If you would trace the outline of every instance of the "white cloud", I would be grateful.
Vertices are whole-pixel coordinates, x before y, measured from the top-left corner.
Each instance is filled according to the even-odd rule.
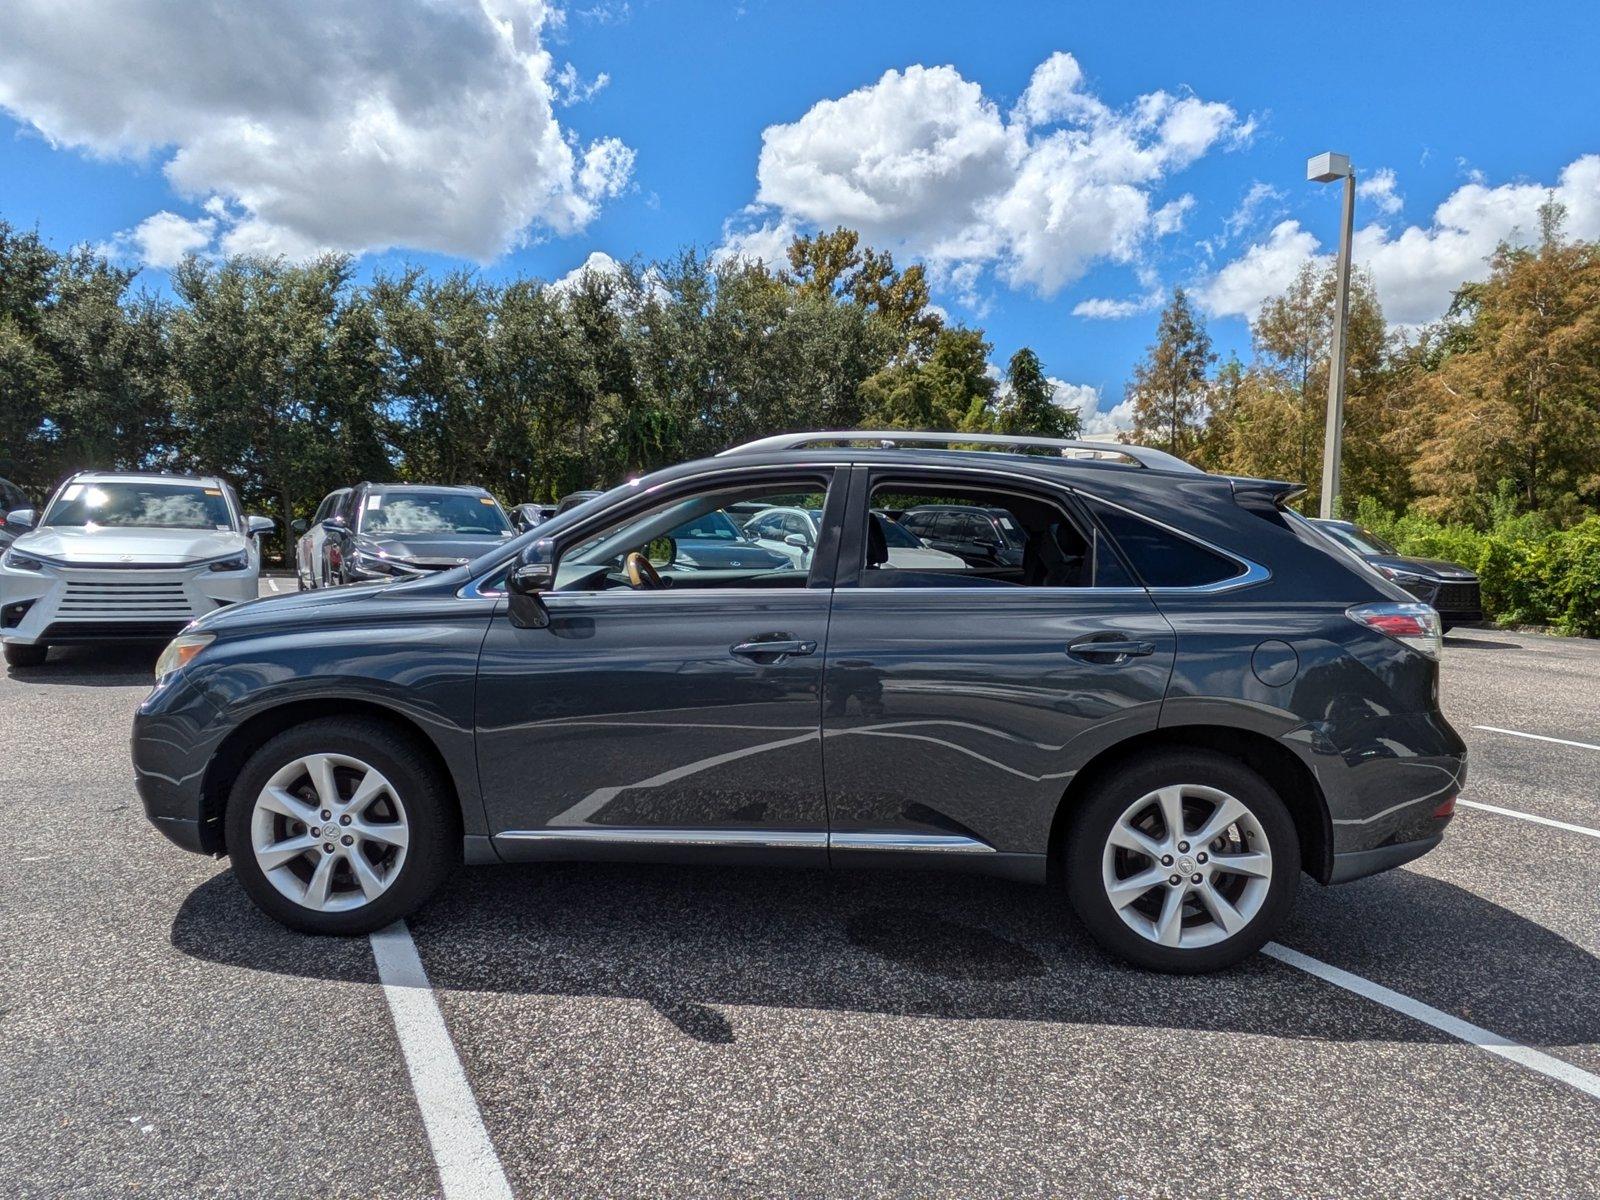
[[[1318,240],[1293,219],[1276,224],[1265,241],[1253,244],[1240,257],[1229,263],[1198,288],[1196,294],[1201,306],[1213,315],[1240,315],[1251,319],[1266,300],[1283,292],[1302,266],[1317,250]]]
[[[1072,315],[1092,319],[1122,319],[1154,310],[1160,307],[1164,298],[1164,292],[1157,290],[1140,297],[1123,299],[1095,298],[1086,299],[1077,303],[1072,310]]]
[[[1282,201],[1287,194],[1274,186],[1261,181],[1254,181],[1235,209],[1223,222],[1227,238],[1238,237],[1252,227],[1261,216],[1265,209]]]
[[[1523,182],[1489,186],[1478,180],[1459,187],[1436,208],[1429,226],[1411,225],[1397,232],[1377,222],[1356,230],[1353,246],[1354,263],[1370,272],[1386,316],[1395,325],[1414,326],[1439,318],[1462,283],[1486,277],[1489,259],[1500,242],[1529,245],[1539,234],[1539,207],[1552,197],[1567,209],[1566,234],[1579,239],[1600,239],[1600,153],[1581,156],[1563,169],[1555,187]],[[1263,301],[1284,291],[1304,262],[1322,252],[1320,241],[1295,220],[1277,224],[1265,242],[1255,243],[1197,290],[1202,305],[1214,315],[1253,316]]]
[[[552,112],[552,63],[540,40],[551,11],[539,0],[328,0],[310,7],[293,0],[222,6],[204,0],[12,0],[0,18],[0,107],[59,145],[103,157],[156,160],[181,198],[227,200],[213,231],[221,250],[252,249],[297,255],[324,248],[356,251],[405,246],[488,261],[535,230],[573,234],[594,218],[601,198],[616,194],[633,158],[614,138],[576,151]]]
[[[1389,168],[1381,168],[1368,175],[1357,177],[1357,198],[1370,202],[1381,214],[1396,215],[1403,207],[1404,197],[1398,192],[1395,172]]]
[[[591,274],[603,276],[620,274],[622,270],[621,264],[611,256],[602,251],[592,251],[583,263],[548,285],[550,290],[563,293],[571,292],[580,284],[585,276]]]
[[[837,99],[822,100],[791,124],[769,126],[763,133],[756,210],[728,232],[730,241],[771,235],[776,228],[851,226],[870,242],[921,257],[968,302],[981,303],[980,276],[989,271],[1009,285],[1052,296],[1099,260],[1135,264],[1151,240],[1178,229],[1193,200],[1189,196],[1158,204],[1155,193],[1167,178],[1213,148],[1247,138],[1252,127],[1225,104],[1159,91],[1142,96],[1124,110],[1113,110],[1084,90],[1082,72],[1073,56],[1058,52],[1041,64],[1009,117],[953,67],[916,65],[887,72],[876,82]]]
[[[166,269],[176,266],[187,254],[200,252],[209,247],[215,235],[218,222],[215,216],[190,219],[168,211],[161,211],[145,219],[132,229],[119,232],[110,242],[99,247],[100,252],[112,257]]]
[[[1052,377],[1047,380],[1053,388],[1053,402],[1063,407],[1079,412],[1081,432],[1088,435],[1101,435],[1119,432],[1131,428],[1133,424],[1133,405],[1131,401],[1124,401],[1105,411],[1099,410],[1102,398],[1100,389],[1091,385],[1069,383]]]
[[[592,81],[584,82],[574,64],[567,62],[552,77],[559,103],[566,107],[588,101],[610,84],[610,75],[604,72],[599,73]]]

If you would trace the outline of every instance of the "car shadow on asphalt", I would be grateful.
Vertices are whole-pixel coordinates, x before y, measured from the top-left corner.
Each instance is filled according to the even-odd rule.
[[[153,669],[163,647],[160,642],[124,644],[90,644],[51,646],[46,664],[36,667],[7,667],[8,677],[17,683],[101,687],[123,687],[154,683]]]
[[[1484,650],[1519,650],[1527,648],[1516,643],[1477,638],[1455,637],[1447,635],[1442,639],[1446,648],[1455,649]]]
[[[1008,1020],[1225,1031],[1322,1040],[1448,1041],[1444,1034],[1324,985],[1260,955],[1218,975],[1166,977],[1129,968],[1099,951],[1054,891],[982,878],[918,873],[868,873],[567,863],[464,870],[410,925],[435,989],[454,991],[633,998],[647,1002],[688,1037],[712,1044],[736,1040],[722,1006],[787,1007],[952,1019]],[[1600,961],[1570,940],[1455,885],[1401,870],[1331,890],[1305,880],[1283,943],[1530,1045],[1587,1045],[1600,1039],[1593,997],[1600,992]],[[348,943],[290,936],[253,908],[228,870],[197,887],[181,906],[170,933],[175,948],[199,959],[276,973],[352,979]]]

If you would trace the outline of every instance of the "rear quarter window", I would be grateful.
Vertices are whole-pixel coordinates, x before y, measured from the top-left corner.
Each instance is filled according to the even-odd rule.
[[[1089,500],[1087,504],[1148,587],[1200,587],[1225,581],[1244,573],[1237,561],[1212,551],[1188,538],[1102,502]]]

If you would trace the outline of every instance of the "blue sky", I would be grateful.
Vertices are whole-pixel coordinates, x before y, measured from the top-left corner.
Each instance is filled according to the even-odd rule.
[[[1336,15],[1275,4],[878,4],[579,0],[557,11],[519,0],[331,0],[323,6],[259,0],[247,18],[221,18],[202,0],[16,0],[0,19],[0,215],[54,242],[107,244],[130,261],[169,261],[177,251],[354,249],[367,269],[403,261],[557,278],[596,255],[652,258],[685,244],[767,253],[792,229],[863,222],[901,258],[928,261],[942,310],[990,331],[998,363],[1023,343],[1038,350],[1063,397],[1114,424],[1123,381],[1155,328],[1154,297],[1182,284],[1198,295],[1220,349],[1248,351],[1247,315],[1336,235],[1337,189],[1304,182],[1305,157],[1324,148],[1348,151],[1368,185],[1358,208],[1358,258],[1372,269],[1391,320],[1409,326],[1434,318],[1498,239],[1526,237],[1537,202],[1555,188],[1578,235],[1600,237],[1600,5],[1343,4]]]

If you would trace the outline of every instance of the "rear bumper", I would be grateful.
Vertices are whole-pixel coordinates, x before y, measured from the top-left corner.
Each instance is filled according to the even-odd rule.
[[[1431,836],[1411,841],[1393,843],[1373,849],[1334,854],[1328,884],[1345,883],[1385,871],[1421,857],[1439,845],[1444,837],[1442,829]],[[1439,821],[1442,825],[1447,818]]]

